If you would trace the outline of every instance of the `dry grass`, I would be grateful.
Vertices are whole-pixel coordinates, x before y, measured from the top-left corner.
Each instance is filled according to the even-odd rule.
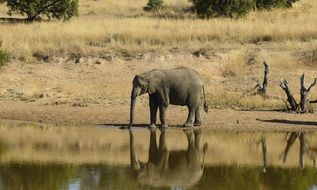
[[[180,19],[157,18],[154,14],[142,12],[142,7],[146,4],[145,0],[132,3],[126,0],[118,1],[113,0],[105,1],[97,1],[87,0],[80,3],[80,16],[68,22],[47,22],[28,24],[0,24],[0,30],[1,34],[0,39],[3,49],[7,50],[17,57],[26,58],[35,52],[39,51],[43,51],[49,54],[62,55],[74,53],[78,53],[88,55],[102,53],[106,51],[147,51],[151,49],[169,48],[176,47],[186,49],[192,49],[204,47],[218,48],[219,47],[231,47],[235,44],[246,43],[256,43],[265,41],[269,42],[288,43],[295,47],[297,42],[314,40],[317,39],[317,25],[316,21],[317,11],[317,3],[312,0],[302,0],[294,9],[286,10],[261,11],[249,14],[249,16],[243,19],[236,20],[221,18],[206,20],[186,18]],[[187,7],[191,5],[186,1],[174,0],[170,0],[165,3],[172,7]]]
[[[304,72],[310,77],[315,76],[316,56],[314,50],[317,46],[317,0],[302,0],[291,9],[287,10],[258,11],[250,13],[246,18],[238,19],[217,18],[208,20],[196,19],[194,15],[187,13],[182,17],[180,13],[182,9],[190,7],[192,3],[182,0],[165,0],[168,9],[160,13],[149,13],[141,10],[148,0],[140,0],[132,3],[128,0],[84,0],[80,4],[80,16],[67,22],[56,21],[27,24],[16,24],[0,23],[0,49],[10,52],[13,58],[28,62],[35,62],[34,54],[43,56],[61,57],[68,61],[68,56],[77,57],[83,56],[90,57],[104,56],[110,54],[129,56],[148,55],[136,60],[129,61],[126,67],[120,67],[120,77],[129,77],[125,73],[135,74],[142,70],[157,68],[157,65],[167,68],[183,65],[198,70],[205,80],[212,107],[230,107],[234,106],[246,108],[279,108],[284,106],[282,99],[284,95],[279,86],[279,81],[285,78],[289,80],[296,98],[298,93],[298,76]],[[253,77],[262,80],[262,62],[265,60],[269,62],[271,70],[269,88],[269,94],[280,98],[263,100],[259,97],[241,97],[242,93],[254,84]],[[213,54],[208,59],[198,58],[192,58],[192,51],[205,50]],[[119,95],[114,93],[122,82],[120,79],[116,86],[106,91],[105,95],[113,101]],[[311,95],[312,99],[317,99],[317,93],[312,91]],[[110,71],[104,69],[101,75],[109,75]],[[33,95],[23,101],[35,101]],[[109,62],[121,63],[121,59],[113,60]],[[73,87],[69,90],[73,92],[81,88]],[[1,13],[5,12],[5,7],[0,7]],[[120,96],[128,93],[120,90]],[[98,98],[95,102],[102,102],[105,100]],[[116,64],[114,69],[118,69],[120,64]],[[151,53],[159,56],[153,58]],[[112,84],[116,78],[111,77]],[[180,59],[184,54],[188,57]],[[100,84],[97,77],[95,83]],[[101,97],[96,91],[96,97]],[[56,78],[60,73],[51,77]],[[89,90],[85,89],[79,91],[84,92]],[[92,97],[91,93],[85,96]],[[67,69],[66,73],[71,73]]]
[[[238,93],[226,92],[221,92],[215,95],[208,96],[208,100],[210,107],[219,108],[235,108],[251,110],[259,110],[263,109],[263,108],[272,110],[277,109],[286,109],[285,105],[281,99],[271,98],[264,98],[260,96],[244,96]]]
[[[244,72],[244,68],[248,62],[248,59],[249,57],[247,53],[247,50],[243,49],[244,50],[237,50],[230,52],[226,57],[225,56],[223,61],[224,61],[223,65],[222,74],[224,77],[231,77],[241,75],[242,72]]]

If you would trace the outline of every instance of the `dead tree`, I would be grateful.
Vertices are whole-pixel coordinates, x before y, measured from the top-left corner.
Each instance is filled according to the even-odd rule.
[[[315,78],[313,83],[307,88],[305,86],[305,75],[303,74],[300,78],[300,87],[301,85],[300,92],[300,101],[298,104],[297,102],[293,96],[289,88],[287,80],[285,78],[284,80],[280,82],[280,86],[285,92],[287,96],[287,102],[289,103],[290,107],[290,109],[287,105],[287,109],[293,111],[304,113],[306,113],[308,110],[308,102],[309,104],[308,96],[311,89],[311,88],[315,86],[317,82],[317,78]]]
[[[286,79],[284,79],[284,80],[280,82],[280,86],[285,92],[287,96],[287,100],[291,107],[290,109],[287,105],[287,108],[288,110],[297,111],[298,105],[298,104],[292,94],[289,88],[288,83]]]
[[[265,96],[267,95],[267,91],[268,81],[269,68],[268,64],[264,61],[263,63],[264,67],[264,76],[263,80],[262,85],[258,83],[258,94],[263,95],[261,96]]]
[[[308,102],[309,104],[308,96],[311,88],[316,85],[317,79],[317,78],[315,78],[313,83],[307,88],[305,88],[305,75],[303,74],[300,79],[301,88],[300,91],[300,103],[299,103],[301,111],[303,112],[307,112],[308,111],[307,107],[308,109]]]
[[[266,97],[267,97],[268,78],[269,70],[269,66],[265,61],[263,62],[264,68],[264,75],[262,84],[260,84],[259,80],[257,80],[255,79],[257,83],[254,87],[244,93],[243,94],[243,95],[248,94],[256,90],[257,91],[250,95],[260,95]]]

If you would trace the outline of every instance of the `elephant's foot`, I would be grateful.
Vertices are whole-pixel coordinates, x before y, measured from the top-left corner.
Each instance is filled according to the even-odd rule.
[[[185,127],[193,127],[193,124],[189,122],[187,122],[182,126]]]
[[[151,125],[150,124],[148,128],[151,129],[149,130],[156,129],[156,126],[153,122]]]
[[[201,121],[195,121],[194,124],[194,126],[201,126]]]
[[[168,126],[165,122],[164,124],[162,124],[161,123],[160,128],[168,128]]]

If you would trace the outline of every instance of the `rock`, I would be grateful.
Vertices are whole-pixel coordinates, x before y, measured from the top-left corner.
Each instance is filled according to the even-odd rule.
[[[94,63],[99,65],[100,64],[104,64],[103,60],[99,58],[97,58],[94,62]]]
[[[46,61],[44,62],[49,62],[51,58],[50,56],[40,51],[35,52],[33,54],[33,58],[34,56],[37,60],[41,61],[40,60]]]
[[[43,93],[39,95],[39,98],[49,98],[53,97],[53,94],[50,92],[46,92],[48,93]]]
[[[78,107],[86,107],[89,105],[86,103],[80,102],[76,102],[71,106]]]

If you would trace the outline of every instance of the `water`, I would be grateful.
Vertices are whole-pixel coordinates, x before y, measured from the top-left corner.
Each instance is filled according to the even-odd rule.
[[[269,133],[265,132],[218,132],[202,129],[191,130],[171,129],[162,131],[158,130],[138,129],[131,131],[112,128],[90,127],[68,127],[42,126],[37,124],[4,122],[0,124],[0,190],[72,190],[127,189],[131,190],[138,189],[270,189],[317,189],[317,171],[314,164],[317,148],[317,135],[312,132]]]

